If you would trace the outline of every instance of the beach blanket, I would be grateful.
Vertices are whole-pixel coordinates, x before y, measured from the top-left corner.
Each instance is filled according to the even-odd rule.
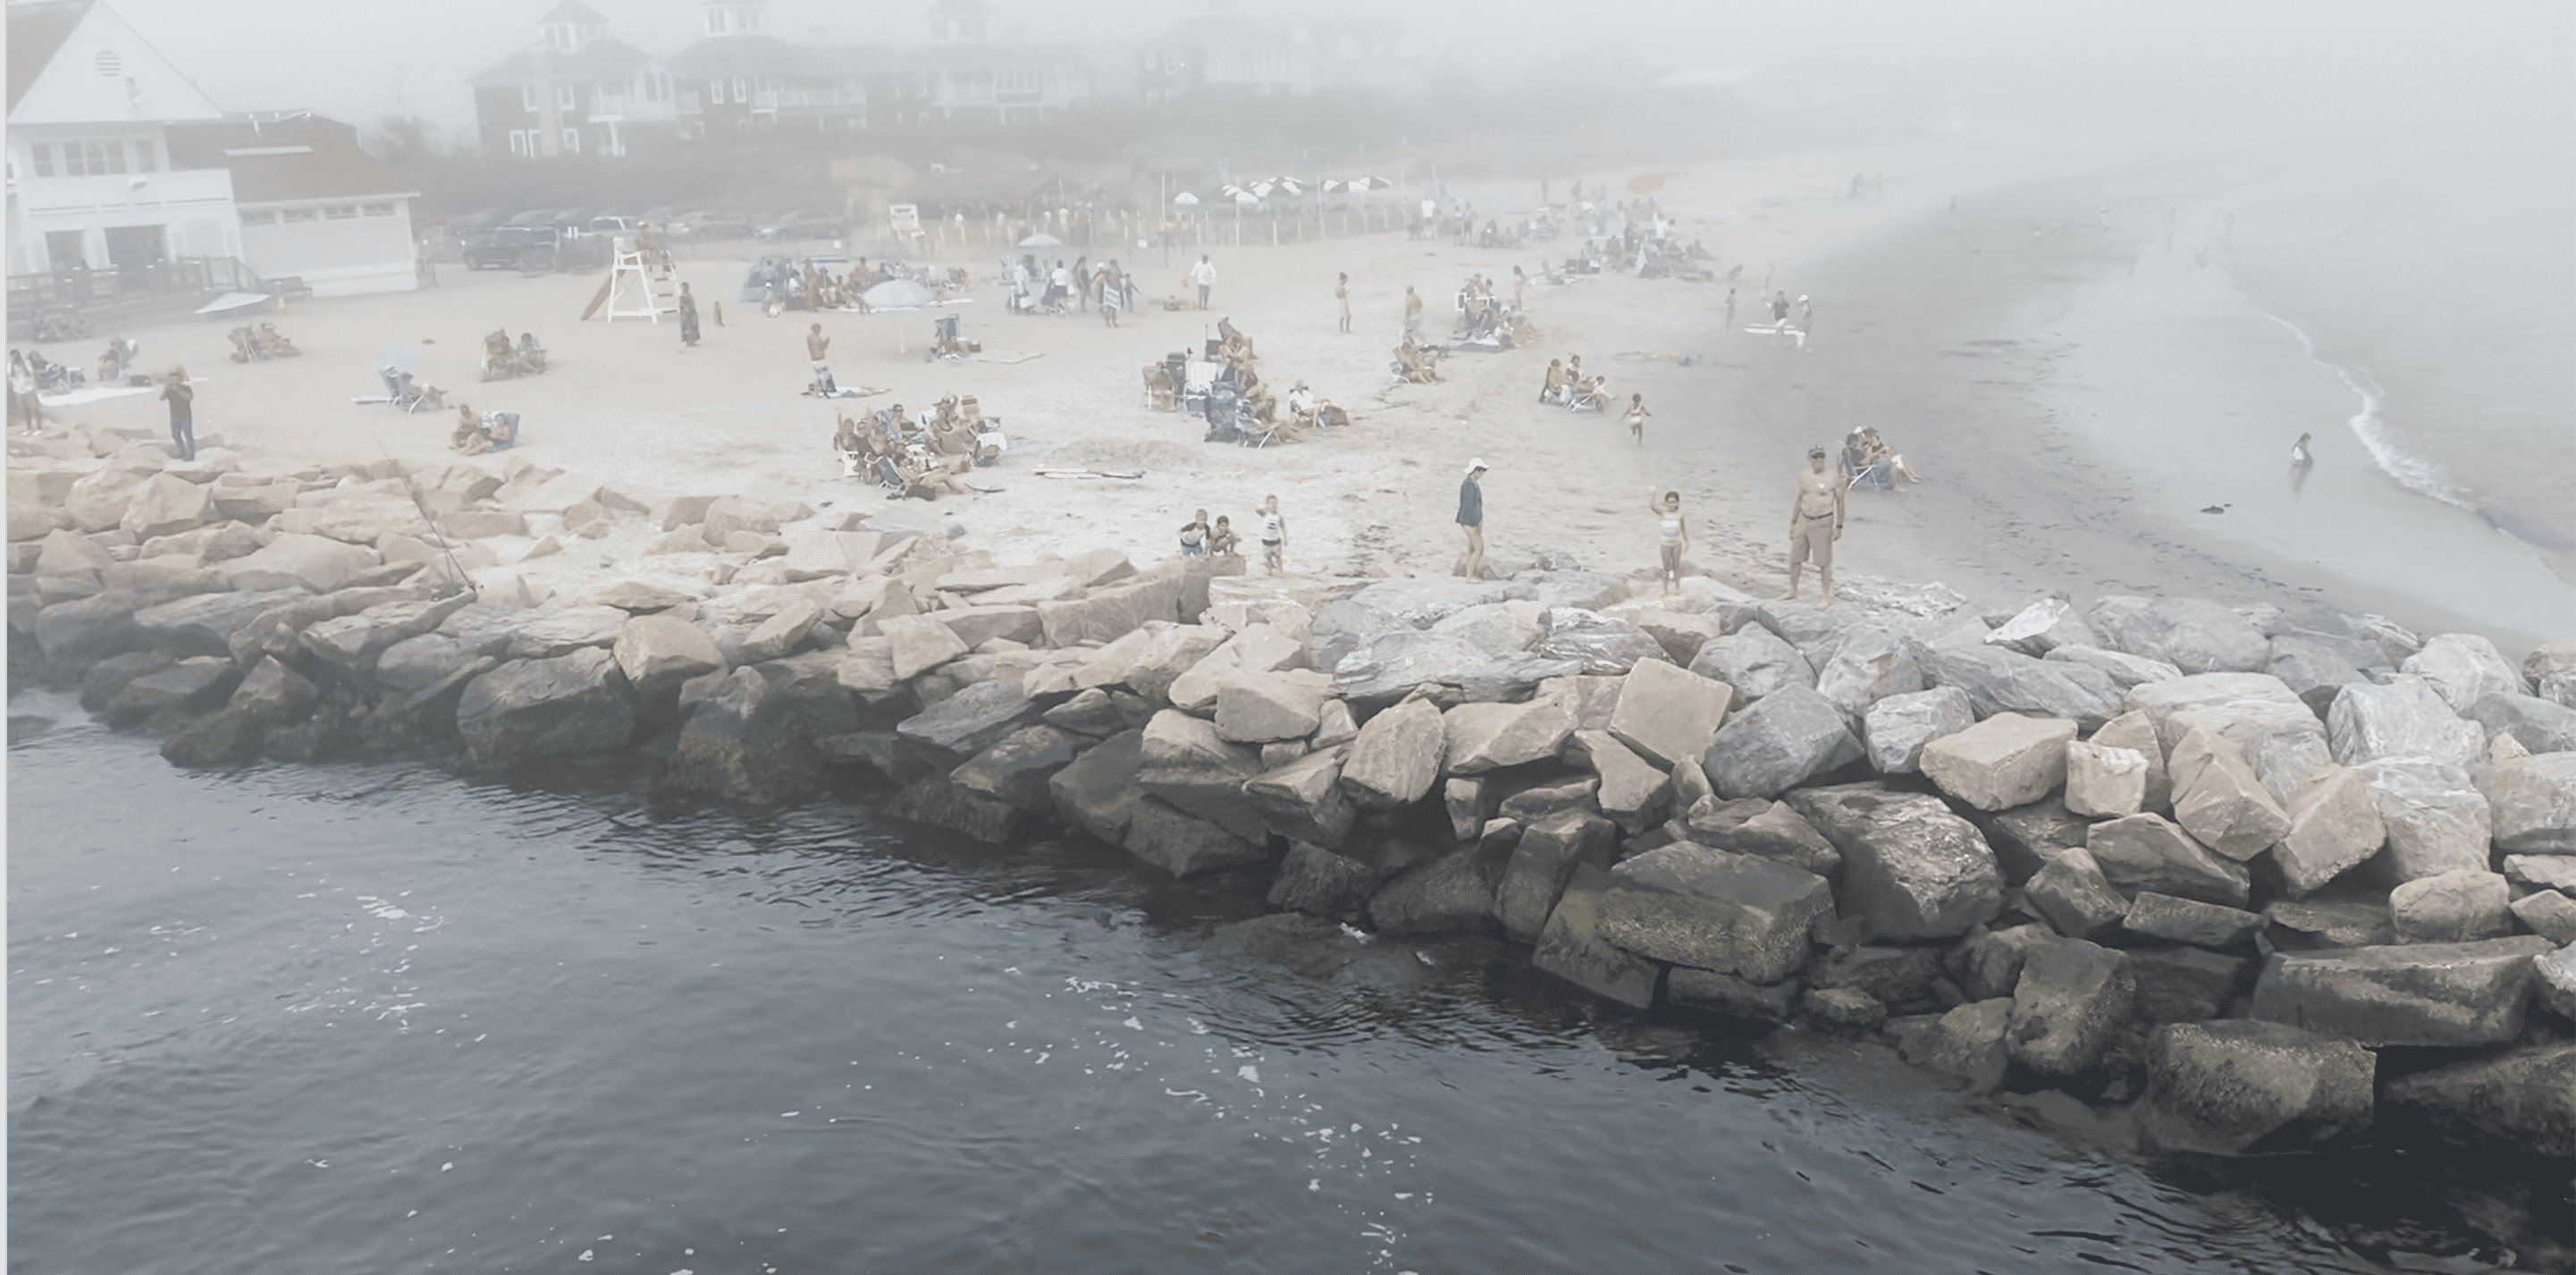
[[[1078,469],[1061,468],[1057,469],[1042,469],[1035,471],[1039,477],[1054,479],[1081,479],[1104,478],[1127,480],[1138,480],[1145,476],[1146,471],[1139,469],[1113,470]]]
[[[842,387],[823,397],[833,399],[854,399],[891,393],[890,388],[882,387]]]
[[[88,384],[70,391],[50,394],[39,394],[40,401],[47,406],[75,406],[117,398],[157,393],[160,385],[134,386],[121,383],[109,384]],[[200,378],[191,378],[193,383]]]
[[[1014,364],[1028,361],[1043,357],[1043,352],[1008,350],[986,351],[966,356],[971,360],[1008,364]]]

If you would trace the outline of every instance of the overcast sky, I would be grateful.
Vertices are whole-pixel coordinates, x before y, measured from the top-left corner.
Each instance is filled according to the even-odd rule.
[[[1415,0],[1400,6],[1237,0],[1243,12],[1361,12],[1403,20],[1431,55],[1505,77],[1538,60],[1570,61],[1606,76],[1701,66],[1727,75],[1766,71],[1867,84],[1887,78],[2030,83],[2097,105],[2296,112],[2457,107],[2509,124],[2521,109],[2566,116],[2565,68],[2576,61],[2576,6],[2552,0],[1777,0],[1755,3],[1692,0],[1589,0],[1581,6],[1520,0]],[[307,107],[363,124],[405,110],[456,128],[471,122],[465,78],[530,41],[546,0],[109,0],[228,110]],[[1147,36],[1191,10],[1191,0],[993,0],[993,38],[1118,44]],[[766,30],[787,40],[908,45],[924,41],[923,0],[773,0]],[[673,53],[699,35],[699,0],[587,0],[610,19],[612,35],[654,53]]]

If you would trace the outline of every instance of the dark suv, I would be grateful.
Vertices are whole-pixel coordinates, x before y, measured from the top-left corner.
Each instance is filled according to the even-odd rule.
[[[551,266],[557,239],[556,232],[551,228],[516,226],[502,226],[468,244],[463,253],[463,262],[471,269],[504,268],[546,269]]]

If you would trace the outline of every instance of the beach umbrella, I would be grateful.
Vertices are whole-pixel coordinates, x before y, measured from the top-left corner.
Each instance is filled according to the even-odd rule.
[[[1350,184],[1353,188],[1364,190],[1379,190],[1390,189],[1392,185],[1391,181],[1375,176],[1354,179]]]
[[[1266,185],[1271,188],[1282,191],[1291,196],[1302,194],[1302,186],[1295,178],[1284,176],[1272,178]]]
[[[1239,188],[1228,188],[1237,205],[1256,204],[1261,201],[1261,195],[1250,190]]]
[[[936,304],[935,295],[921,283],[908,279],[891,279],[868,288],[861,295],[862,303],[872,312],[930,308]]]
[[[1175,205],[1186,206],[1192,206],[1201,203],[1199,197],[1185,190],[1175,195],[1172,201]]]
[[[1041,232],[1032,235],[1020,241],[1017,246],[1024,248],[1052,248],[1064,246],[1063,241],[1053,236]]]
[[[1626,183],[1626,187],[1630,192],[1640,194],[1649,194],[1661,189],[1665,183],[1665,176],[1660,173],[1649,173],[1633,177]]]

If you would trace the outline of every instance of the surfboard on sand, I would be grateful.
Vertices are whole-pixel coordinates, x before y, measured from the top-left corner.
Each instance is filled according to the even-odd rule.
[[[1802,333],[1803,329],[1793,326],[1782,328],[1767,324],[1749,326],[1744,329],[1748,334],[1767,335],[1797,335]]]

